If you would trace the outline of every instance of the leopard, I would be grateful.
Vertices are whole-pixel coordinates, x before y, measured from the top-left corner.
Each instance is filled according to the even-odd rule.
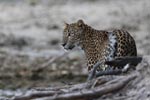
[[[123,29],[114,29],[110,31],[106,30],[98,30],[85,23],[82,19],[77,20],[77,22],[71,23],[70,24],[66,23],[65,22],[65,26],[63,30],[62,46],[67,50],[71,50],[75,47],[80,47],[84,51],[86,59],[87,59],[87,68],[88,72],[90,72],[95,64],[100,61],[110,61],[116,58],[117,57],[133,56],[137,56],[137,50],[134,38],[131,36],[129,32]],[[109,67],[104,65],[103,66],[99,66],[98,71],[105,70]],[[111,66],[112,68],[114,67],[112,66]]]

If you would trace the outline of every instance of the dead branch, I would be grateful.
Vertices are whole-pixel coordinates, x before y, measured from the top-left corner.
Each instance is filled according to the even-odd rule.
[[[56,61],[57,61],[63,57],[68,55],[70,53],[68,52],[64,52],[63,54],[58,56],[51,59],[47,62],[41,65],[41,67],[39,67],[33,71],[38,71],[36,72],[44,70],[45,68],[49,66]]]
[[[93,68],[90,73],[88,77],[88,81],[89,80],[93,79],[96,75],[96,71],[98,67],[102,65],[104,62],[97,62],[93,67]]]
[[[130,66],[130,64],[125,65],[122,69],[109,70],[105,70],[100,72],[98,72],[94,75],[97,77],[104,75],[118,75],[124,73],[125,73],[129,70]]]
[[[130,68],[132,64],[132,66],[134,65],[135,66],[142,61],[142,57],[119,57],[115,59],[110,61],[101,62],[97,62],[93,67],[93,68],[90,73],[88,77],[88,80],[90,80],[94,78],[94,77],[98,77],[104,75],[117,75],[122,73],[126,73]],[[114,70],[110,69],[112,70],[107,70],[96,72],[97,68],[103,64],[108,64],[106,65],[117,67],[122,69],[116,69]],[[134,69],[134,67],[132,67],[133,69]]]
[[[109,82],[111,83],[106,85],[106,86],[98,88],[98,87],[93,89],[85,90],[87,89],[76,92],[69,93],[65,94],[61,94],[54,97],[50,97],[46,100],[50,99],[48,100],[75,100],[84,99],[82,100],[86,99],[85,100],[89,99],[89,100],[93,98],[97,98],[105,94],[106,94],[110,93],[115,92],[121,89],[132,80],[137,76],[132,75],[134,76],[129,76],[124,79],[122,79],[122,80],[118,82],[119,81],[113,82],[115,81],[111,82]]]
[[[34,91],[28,94],[29,95],[21,96],[17,96],[12,99],[13,100],[28,100],[36,98],[44,97],[48,96],[52,96],[56,93],[58,92],[54,91],[45,91],[47,92],[44,91],[40,92],[42,91],[39,92],[35,91],[37,92]]]
[[[130,81],[135,79],[138,75],[137,73],[133,73],[127,76],[113,76],[115,75],[107,76],[102,76],[92,80],[86,81],[88,82],[72,85],[68,85],[60,87],[41,88],[36,88],[28,91],[27,94],[19,96],[14,96],[12,100],[29,100],[38,98],[42,98],[42,100],[82,100],[89,100],[93,98],[97,98],[103,95],[105,95],[109,93],[113,93],[116,92],[121,89],[129,83]],[[122,65],[130,63],[131,64],[137,64],[142,61],[142,57],[126,57],[124,58],[116,58],[115,60],[111,61],[107,61],[106,63],[110,65],[113,65],[122,66]],[[122,70],[126,71],[128,67],[124,67],[124,69]],[[102,63],[99,63],[96,65],[100,64]]]
[[[119,58],[115,58],[115,59],[110,61],[106,61],[105,64],[112,66],[121,66],[119,67],[124,66],[129,63],[129,64],[136,65],[142,61],[142,57],[117,57]]]
[[[79,84],[74,85],[66,86],[59,88],[57,86],[57,90],[54,86],[54,88],[50,88],[45,91],[44,90],[46,89],[41,90],[36,89],[24,96],[18,96],[13,98],[12,100],[28,100],[38,98],[42,98],[42,100],[43,100],[45,99],[41,97],[48,97],[44,100],[72,100],[86,99],[86,100],[90,98],[97,98],[101,96],[106,94],[115,92],[121,89],[137,76],[136,74],[131,74],[133,75],[125,76],[103,76],[93,80],[92,81]],[[94,88],[85,88],[86,85],[89,84],[90,82],[90,86]]]

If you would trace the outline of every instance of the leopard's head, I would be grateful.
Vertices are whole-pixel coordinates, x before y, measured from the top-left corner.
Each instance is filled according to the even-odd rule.
[[[80,42],[81,38],[84,33],[83,34],[84,29],[84,25],[85,25],[83,21],[84,20],[79,20],[75,23],[70,23],[72,24],[65,23],[65,27],[63,31],[63,41],[62,45],[66,50],[70,49],[70,50],[74,48],[76,45],[80,44]]]

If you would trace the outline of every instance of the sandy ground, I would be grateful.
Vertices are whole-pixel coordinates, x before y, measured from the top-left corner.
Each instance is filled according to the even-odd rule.
[[[104,29],[109,29],[109,30],[118,28],[120,29],[122,28],[128,30],[135,39],[138,50],[138,55],[150,55],[150,11],[149,13],[150,5],[150,0],[93,0],[95,1],[87,0],[25,0],[6,0],[0,1],[0,60],[0,96],[12,96],[16,93],[9,90],[18,89],[19,92],[21,88],[24,89],[32,87],[41,86],[46,86],[61,85],[66,84],[63,82],[72,82],[74,83],[84,81],[86,78],[87,73],[86,68],[84,57],[84,53],[77,49],[65,55],[49,65],[42,70],[36,70],[39,68],[50,60],[57,57],[61,55],[65,52],[61,46],[62,32],[64,26],[64,22],[70,23],[82,19],[88,24],[92,26],[97,29],[103,30]]]

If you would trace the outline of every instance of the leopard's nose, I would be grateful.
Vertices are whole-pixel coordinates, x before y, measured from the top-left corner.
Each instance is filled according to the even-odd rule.
[[[62,43],[63,48],[66,44],[67,43]]]

